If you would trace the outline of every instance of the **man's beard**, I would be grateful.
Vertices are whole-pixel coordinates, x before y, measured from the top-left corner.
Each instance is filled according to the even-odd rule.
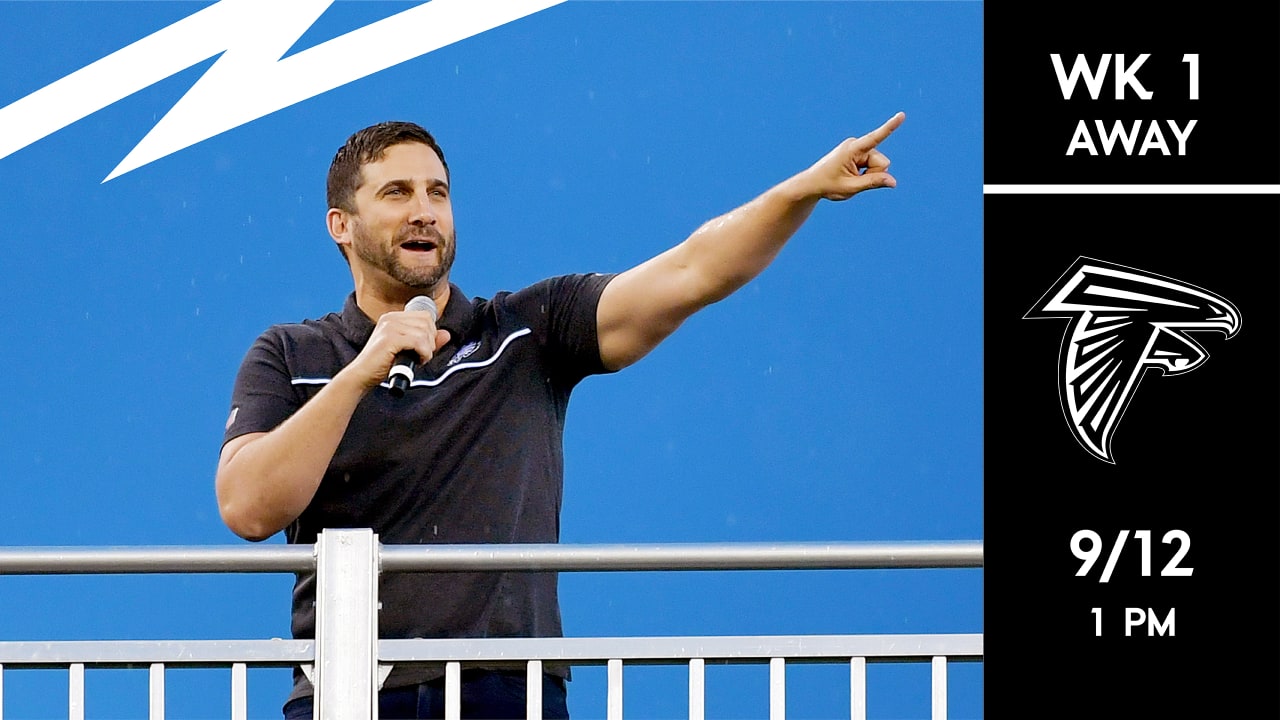
[[[454,261],[456,245],[456,232],[446,239],[439,231],[432,227],[423,228],[403,227],[398,231],[390,246],[382,244],[370,235],[363,223],[356,221],[354,229],[353,247],[358,257],[366,263],[381,270],[395,280],[409,287],[422,290],[433,290],[441,281],[446,279]],[[439,263],[432,266],[407,266],[401,262],[398,253],[400,246],[411,238],[418,238],[434,242],[439,255]]]

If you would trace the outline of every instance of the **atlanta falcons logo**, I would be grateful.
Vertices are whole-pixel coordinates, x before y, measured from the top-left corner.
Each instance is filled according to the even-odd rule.
[[[1242,322],[1238,309],[1227,299],[1194,286],[1161,275],[1081,256],[1025,315],[1024,319],[1065,318],[1070,320],[1061,345],[1059,388],[1063,412],[1078,442],[1095,457],[1114,464],[1110,443],[1119,422],[1146,370],[1156,369],[1165,375],[1178,375],[1198,368],[1209,355],[1187,332],[1220,331],[1229,339],[1239,331]]]

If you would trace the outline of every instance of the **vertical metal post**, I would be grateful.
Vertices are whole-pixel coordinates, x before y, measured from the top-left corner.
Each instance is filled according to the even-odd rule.
[[[931,663],[932,669],[932,720],[946,720],[947,716],[947,658],[943,656],[934,656]]]
[[[0,664],[0,720],[4,719],[3,718],[3,664]]]
[[[689,661],[689,720],[704,720],[705,716],[705,659],[695,658]]]
[[[460,720],[461,716],[461,664],[457,661],[450,661],[446,663],[445,688],[445,720]]]
[[[149,670],[149,720],[164,720],[165,714],[165,683],[164,667],[163,663],[151,663]]]
[[[247,720],[247,664],[242,662],[233,663],[231,670],[231,720]]]
[[[83,663],[72,663],[69,667],[69,697],[68,720],[84,720],[85,706],[84,702],[85,680],[85,667]]]
[[[769,665],[770,669],[770,694],[770,720],[784,720],[786,715],[785,686],[785,658],[771,658]]]
[[[867,720],[866,694],[866,657],[852,657],[850,663],[850,712],[851,720]]]
[[[526,669],[526,720],[543,720],[543,663],[539,660],[529,660]]]
[[[376,720],[378,716],[377,681],[378,542],[370,529],[322,530],[315,545],[317,557],[315,653],[314,679],[315,691],[315,717],[319,720]]]
[[[621,659],[609,659],[607,663],[607,701],[606,714],[607,720],[622,720],[623,714],[623,664]]]

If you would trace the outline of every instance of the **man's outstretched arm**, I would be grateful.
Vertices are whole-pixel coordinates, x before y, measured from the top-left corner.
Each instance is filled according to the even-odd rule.
[[[847,139],[812,166],[777,185],[741,207],[705,223],[684,242],[619,275],[604,290],[596,313],[601,357],[606,367],[614,371],[637,361],[678,328],[691,314],[731,294],[762,272],[807,218],[820,199],[845,200],[867,189],[896,186],[896,181],[887,171],[889,160],[877,148],[904,120],[904,113],[898,113],[877,129],[861,137]]]

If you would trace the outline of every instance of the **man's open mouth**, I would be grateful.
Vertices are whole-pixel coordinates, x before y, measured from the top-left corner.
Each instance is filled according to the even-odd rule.
[[[431,251],[437,249],[437,244],[434,240],[422,239],[416,239],[407,241],[401,244],[401,247],[410,251],[423,252]]]

